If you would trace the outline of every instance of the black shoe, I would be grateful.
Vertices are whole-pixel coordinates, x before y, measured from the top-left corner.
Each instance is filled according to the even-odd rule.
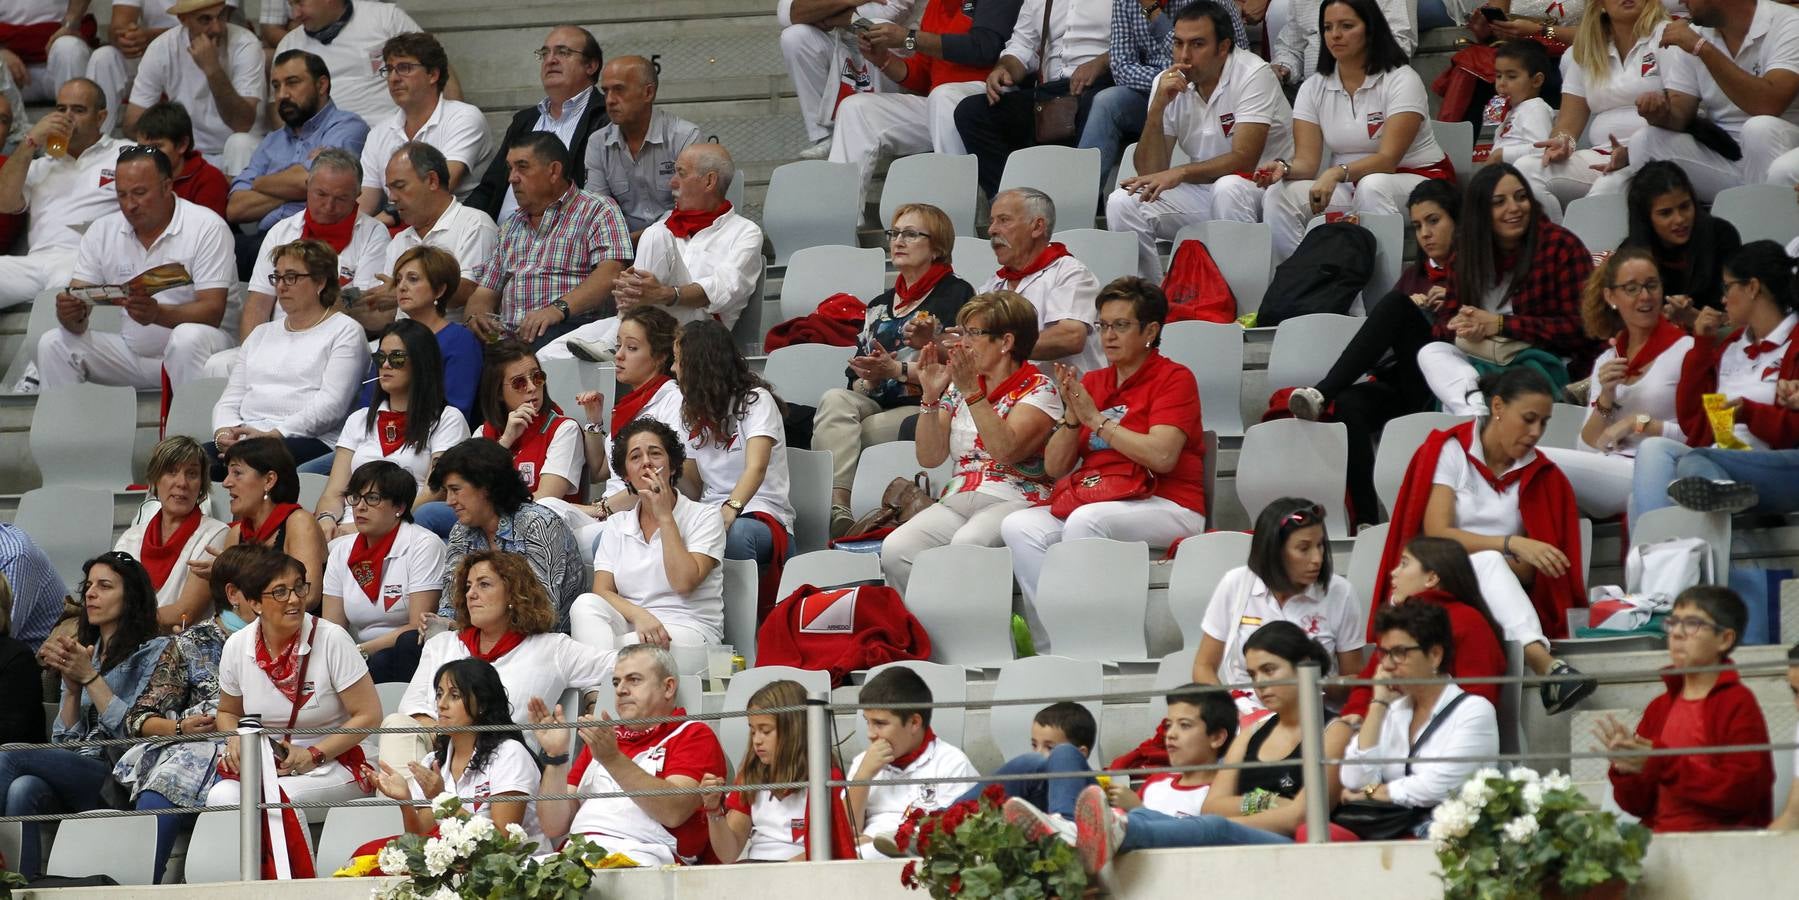
[[[1759,502],[1759,493],[1752,483],[1732,481],[1721,481],[1700,477],[1686,477],[1672,482],[1667,489],[1667,496],[1680,506],[1696,511],[1711,512],[1739,513],[1755,507]]]
[[[1588,677],[1561,681],[1545,682],[1540,685],[1540,698],[1548,714],[1556,715],[1569,710],[1595,691],[1598,685],[1597,678]],[[1580,675],[1579,671],[1564,661],[1557,660],[1548,674],[1554,676],[1567,676]]]

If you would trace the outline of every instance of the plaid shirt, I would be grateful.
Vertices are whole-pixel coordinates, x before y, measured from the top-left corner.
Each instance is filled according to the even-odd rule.
[[[1196,0],[1164,0],[1163,12],[1152,23],[1146,20],[1138,0],[1113,0],[1109,47],[1111,73],[1116,84],[1147,94],[1157,76],[1171,65],[1171,34],[1173,17]],[[1235,2],[1219,3],[1232,18],[1235,46],[1252,49],[1245,24]]]
[[[1564,228],[1545,220],[1538,222],[1539,234],[1535,253],[1521,285],[1513,285],[1508,294],[1514,313],[1505,316],[1503,336],[1527,341],[1534,346],[1576,361],[1569,371],[1577,371],[1581,361],[1591,362],[1599,344],[1585,336],[1580,313],[1581,289],[1593,268],[1592,257],[1580,240]],[[1454,277],[1443,282],[1448,292],[1437,316],[1436,337],[1445,340],[1454,340],[1446,325],[1459,307]],[[1510,269],[1510,260],[1501,260],[1498,265],[1501,272]]]
[[[632,246],[626,219],[615,201],[589,194],[571,185],[564,195],[548,205],[534,230],[524,209],[515,212],[505,221],[494,254],[483,272],[479,285],[501,293],[500,314],[505,325],[515,329],[528,313],[545,306],[576,288],[603,262],[610,259],[629,264],[632,259]]]

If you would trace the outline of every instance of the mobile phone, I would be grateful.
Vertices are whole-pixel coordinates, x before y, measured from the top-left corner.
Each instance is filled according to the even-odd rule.
[[[851,23],[851,27],[855,32],[860,33],[866,32],[872,29],[876,25],[872,21],[864,17],[858,17]]]
[[[1488,20],[1493,22],[1506,21],[1510,16],[1503,10],[1496,7],[1488,6],[1483,6],[1478,9],[1479,13]]]

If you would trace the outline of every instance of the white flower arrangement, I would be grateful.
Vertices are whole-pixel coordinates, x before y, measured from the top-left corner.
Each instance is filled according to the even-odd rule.
[[[600,866],[607,856],[605,849],[579,836],[572,836],[560,852],[537,857],[538,847],[516,822],[498,829],[489,818],[470,814],[455,795],[444,792],[430,802],[438,825],[435,837],[409,834],[396,838],[378,852],[375,860],[383,874],[408,876],[404,882],[373,890],[373,900],[466,900],[499,896],[528,900],[579,895],[591,884],[591,870]]]
[[[1631,883],[1642,877],[1642,862],[1650,836],[1647,829],[1633,823],[1620,823],[1614,814],[1599,811],[1574,787],[1571,777],[1554,771],[1545,776],[1523,766],[1504,773],[1492,768],[1478,770],[1453,795],[1433,809],[1429,835],[1438,856],[1446,900],[1535,900],[1552,884],[1568,894],[1616,882]]]

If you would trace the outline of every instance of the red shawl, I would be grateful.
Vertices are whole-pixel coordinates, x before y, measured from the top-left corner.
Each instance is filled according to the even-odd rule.
[[[1567,635],[1566,610],[1587,605],[1581,554],[1579,517],[1572,488],[1558,468],[1539,452],[1530,463],[1500,479],[1494,479],[1476,459],[1476,468],[1493,481],[1515,479],[1520,483],[1519,500],[1525,536],[1559,547],[1569,557],[1569,572],[1556,579],[1539,572],[1529,591],[1546,636],[1559,639]],[[1368,638],[1375,641],[1374,617],[1391,591],[1390,574],[1408,542],[1423,532],[1423,518],[1433,483],[1432,478],[1442,451],[1462,452],[1477,440],[1473,421],[1431,433],[1413,457],[1394,508],[1373,595],[1369,600]],[[1447,447],[1452,438],[1460,447]]]
[[[1611,345],[1618,358],[1626,360],[1626,378],[1633,378],[1649,367],[1661,353],[1686,336],[1686,332],[1666,319],[1662,317],[1644,345],[1635,355],[1627,356],[1628,332],[1622,332],[1613,339]]]
[[[636,419],[664,384],[670,380],[667,375],[658,374],[617,399],[611,414],[610,425],[610,437],[615,438],[625,425]]]
[[[146,526],[140,548],[139,559],[150,576],[154,587],[159,590],[163,587],[177,562],[186,543],[196,532],[203,517],[201,510],[197,506],[182,521],[172,536],[165,542],[161,540],[162,527],[160,514]]]
[[[1708,336],[1695,336],[1695,345],[1684,359],[1676,397],[1677,419],[1691,447],[1710,447],[1713,442],[1713,431],[1702,403],[1702,395],[1716,391],[1720,360],[1723,353],[1743,332],[1739,329],[1721,340]],[[1736,410],[1736,420],[1772,447],[1782,449],[1799,446],[1799,411],[1789,410],[1780,405],[1743,400]],[[1778,379],[1789,380],[1799,378],[1799,340],[1788,340],[1780,360],[1769,359],[1769,365],[1777,368]]]

